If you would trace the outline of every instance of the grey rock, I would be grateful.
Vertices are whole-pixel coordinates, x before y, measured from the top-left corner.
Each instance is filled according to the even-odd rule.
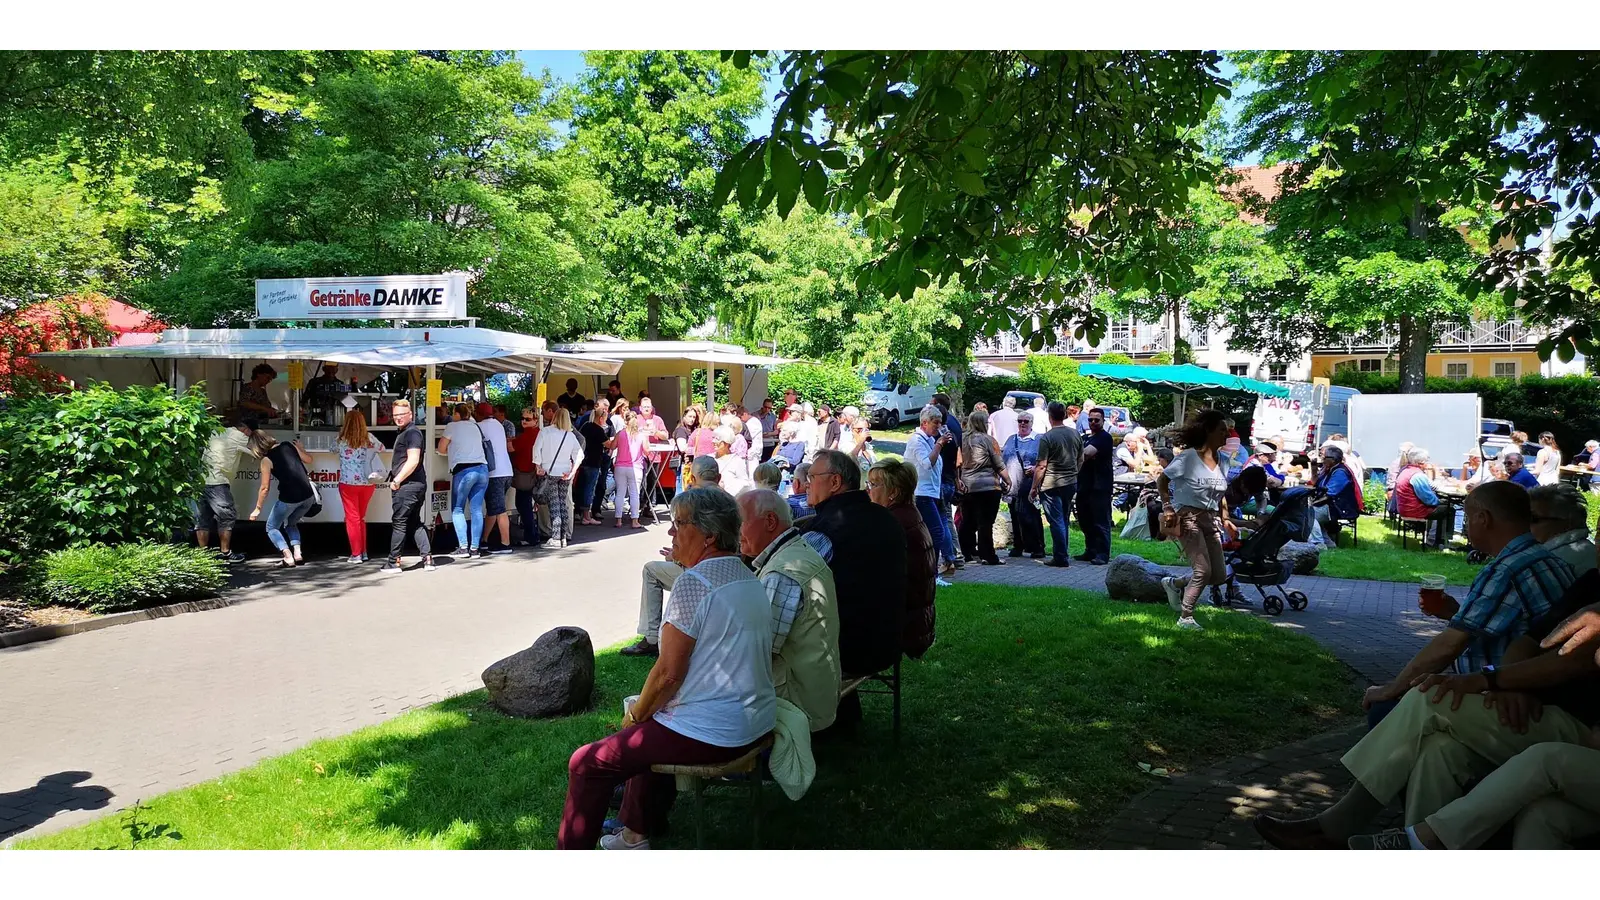
[[[1170,574],[1166,569],[1141,557],[1129,554],[1121,554],[1111,560],[1106,570],[1106,589],[1110,597],[1140,602],[1167,603],[1167,598],[1160,580]]]
[[[1315,572],[1320,562],[1320,549],[1314,544],[1302,542],[1288,542],[1278,552],[1279,559],[1293,560],[1293,573],[1300,575],[1311,574]]]
[[[531,647],[496,662],[483,672],[482,678],[493,706],[511,715],[523,717],[549,717],[572,714],[590,708],[595,677],[595,658],[591,639],[585,630],[572,626],[560,626],[541,635]]]

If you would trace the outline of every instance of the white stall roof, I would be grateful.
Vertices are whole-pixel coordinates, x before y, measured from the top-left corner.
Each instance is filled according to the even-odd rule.
[[[552,349],[558,352],[588,357],[607,357],[620,360],[675,359],[726,366],[773,366],[791,363],[794,359],[752,354],[737,345],[704,341],[633,341],[614,338],[596,338],[588,341],[557,345]]]
[[[548,364],[552,374],[611,375],[620,370],[621,358],[592,354],[572,354],[549,349],[544,338],[474,327],[415,327],[403,328],[233,329],[170,329],[162,332],[155,343],[137,346],[106,347],[41,353],[34,356],[75,381],[106,377],[108,369],[119,364],[144,365],[142,361],[164,359],[315,360],[375,367],[439,366],[445,369],[478,373],[524,372],[541,373]]]

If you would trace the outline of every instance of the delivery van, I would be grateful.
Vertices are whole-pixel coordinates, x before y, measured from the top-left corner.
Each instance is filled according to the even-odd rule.
[[[915,421],[923,408],[931,403],[942,376],[938,367],[927,361],[922,362],[913,373],[893,374],[891,370],[882,370],[865,374],[867,388],[862,399],[862,410],[874,428],[893,427],[904,421]]]
[[[1290,397],[1260,397],[1252,417],[1251,437],[1259,439],[1277,435],[1284,435],[1287,451],[1296,452],[1320,445],[1334,433],[1349,434],[1349,400],[1360,393],[1357,389],[1335,385],[1324,389],[1309,383],[1289,383]]]

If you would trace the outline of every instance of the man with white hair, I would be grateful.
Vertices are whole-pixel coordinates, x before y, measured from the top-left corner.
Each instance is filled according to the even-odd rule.
[[[754,488],[739,496],[741,555],[749,560],[772,605],[772,677],[777,696],[798,706],[807,716],[812,733],[832,725],[836,717],[841,674],[838,638],[840,627],[834,576],[827,562],[793,526],[789,505],[774,491]]]
[[[736,496],[752,483],[751,470],[746,459],[733,453],[734,444],[739,438],[734,428],[728,424],[723,424],[714,431],[714,450],[720,474],[720,485],[727,492]]]
[[[1010,437],[1015,436],[1018,432],[1018,414],[1015,408],[1017,399],[1013,396],[1007,395],[1003,400],[1001,409],[991,414],[989,420],[988,433],[995,441],[997,445],[1003,448]]]
[[[1447,546],[1453,534],[1455,514],[1451,507],[1443,505],[1426,472],[1431,458],[1427,449],[1418,448],[1408,451],[1407,459],[1394,483],[1394,496],[1398,513],[1402,519],[1429,519],[1430,545]]]
[[[1587,507],[1583,493],[1571,484],[1561,483],[1530,489],[1529,494],[1533,518],[1530,529],[1535,539],[1554,555],[1569,564],[1576,576],[1582,576],[1596,566],[1595,545],[1590,539],[1587,523]]]

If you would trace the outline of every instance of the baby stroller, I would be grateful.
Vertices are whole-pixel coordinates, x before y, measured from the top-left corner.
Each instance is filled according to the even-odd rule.
[[[1262,588],[1286,585],[1292,574],[1293,560],[1278,559],[1279,550],[1289,541],[1307,541],[1312,531],[1314,491],[1306,488],[1290,488],[1284,491],[1277,506],[1257,531],[1244,540],[1238,549],[1225,554],[1228,578],[1224,584],[1212,587],[1212,602],[1218,606],[1244,603],[1238,584],[1253,585],[1261,596],[1263,610],[1272,615],[1282,615],[1286,600],[1290,608],[1299,611],[1307,607],[1310,598],[1296,589],[1281,594],[1267,592]]]

